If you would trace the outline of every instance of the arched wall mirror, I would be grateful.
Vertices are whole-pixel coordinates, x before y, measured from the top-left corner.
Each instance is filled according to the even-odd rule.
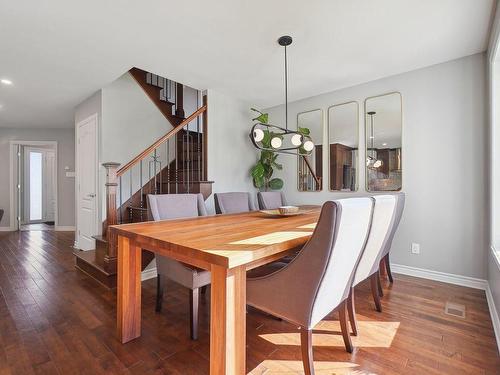
[[[365,106],[366,164],[366,188],[368,192],[379,191],[399,191],[402,187],[402,98],[400,92],[396,92],[365,99]]]
[[[318,109],[299,113],[297,116],[297,129],[301,128],[305,128],[309,129],[309,133],[315,145],[314,149],[310,155],[300,155],[300,149],[298,154],[297,186],[299,191],[322,191],[322,172],[323,160],[322,156],[323,152],[323,110]]]
[[[329,143],[328,147],[329,159],[329,190],[348,192],[357,191],[358,187],[358,175],[357,170],[359,154],[359,106],[357,102],[353,101],[345,103],[331,106],[328,110],[328,137]]]

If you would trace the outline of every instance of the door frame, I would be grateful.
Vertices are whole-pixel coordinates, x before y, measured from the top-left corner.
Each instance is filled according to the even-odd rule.
[[[99,118],[98,113],[95,113],[76,123],[75,128],[75,206],[76,210],[75,225],[75,241],[74,246],[76,249],[80,249],[79,242],[80,237],[79,232],[79,219],[80,209],[79,194],[80,172],[79,149],[79,145],[80,127],[89,122],[95,121],[96,127],[94,144],[97,155],[96,154],[95,175],[95,183],[96,199],[94,223],[95,223],[94,231],[97,235],[101,233],[99,222],[101,206],[101,193],[99,189]]]
[[[14,173],[17,168],[17,158],[18,160],[17,149],[19,146],[38,147],[43,146],[54,150],[55,156],[55,169],[56,183],[54,187],[55,203],[55,214],[54,227],[58,228],[58,184],[59,180],[58,171],[58,141],[34,141],[10,140],[9,157],[10,203],[10,230],[15,231],[20,229],[19,215],[18,198],[17,191],[19,182],[18,180],[18,176]]]

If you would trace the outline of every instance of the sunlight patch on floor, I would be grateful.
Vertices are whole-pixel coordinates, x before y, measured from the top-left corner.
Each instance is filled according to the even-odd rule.
[[[311,235],[311,232],[281,231],[279,231],[263,235],[229,243],[232,245],[269,245],[283,242]]]
[[[353,345],[357,347],[379,347],[388,348],[390,347],[399,327],[400,322],[380,322],[358,321],[358,336],[351,336]],[[336,347],[334,346],[344,347],[344,342],[340,332],[340,326],[338,321],[322,321],[314,328],[313,335],[313,346]],[[258,335],[262,338],[276,345],[287,345],[300,346],[300,333],[275,333]]]
[[[247,375],[291,375],[302,374],[304,373],[302,361],[272,360],[265,360]],[[377,375],[375,374],[355,369],[360,366],[354,363],[346,362],[314,361],[314,367],[316,375],[333,375],[331,374],[340,375]]]

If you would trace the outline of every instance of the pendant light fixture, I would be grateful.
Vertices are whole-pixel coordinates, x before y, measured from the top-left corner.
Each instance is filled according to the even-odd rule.
[[[301,155],[310,155],[315,146],[310,136],[299,132],[288,129],[288,77],[287,54],[287,46],[291,45],[292,41],[292,37],[288,36],[283,36],[278,39],[278,44],[284,47],[285,102],[285,128],[265,123],[259,122],[254,124],[249,135],[252,142],[257,149],[296,155],[297,151]]]
[[[371,111],[366,113],[370,116],[370,145],[371,155],[367,155],[366,162],[366,166],[371,169],[376,169],[382,166],[383,164],[382,160],[377,159],[376,150],[375,152],[374,143],[374,118],[373,118],[376,113],[375,111]]]

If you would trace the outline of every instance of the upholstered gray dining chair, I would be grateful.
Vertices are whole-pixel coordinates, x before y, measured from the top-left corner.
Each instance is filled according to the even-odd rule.
[[[258,192],[257,197],[259,209],[276,209],[282,206],[286,206],[287,204],[285,197],[283,192],[270,191],[272,192]]]
[[[375,201],[371,228],[365,248],[356,271],[351,292],[347,301],[348,312],[352,330],[354,335],[357,335],[357,326],[354,301],[354,287],[365,280],[370,278],[372,292],[377,311],[381,312],[381,305],[378,287],[379,275],[379,266],[382,254],[389,237],[392,226],[395,220],[396,197],[393,195],[378,195],[373,197]]]
[[[251,306],[301,327],[301,339],[303,363],[305,375],[314,374],[312,348],[312,328],[332,311],[338,308],[342,333],[346,349],[349,353],[353,350],[348,327],[346,300],[350,292],[356,269],[363,251],[370,228],[374,198],[352,198],[327,202],[323,205],[317,225],[310,239],[304,246],[295,259],[283,268],[269,275],[256,278],[247,278],[247,303]]]
[[[234,213],[247,212],[256,210],[256,209],[252,201],[250,193],[246,192],[228,192],[224,193],[214,193],[215,206],[216,214],[227,214]]]
[[[157,279],[157,290],[156,311],[161,313],[165,281],[165,277],[189,289],[190,293],[190,329],[191,339],[196,340],[198,335],[198,318],[199,294],[200,288],[204,288],[210,283],[211,277],[210,272],[182,263],[170,258],[155,254],[158,278]],[[148,195],[148,211],[154,221],[163,220],[184,218],[200,216],[206,216],[207,212],[202,194],[166,194],[162,195]]]
[[[390,234],[388,239],[383,250],[382,255],[381,263],[383,263],[385,267],[386,272],[390,282],[393,283],[393,278],[390,266],[390,262],[389,255],[392,245],[393,240],[401,219],[404,210],[405,202],[405,193],[401,192],[402,193],[395,194],[396,200],[396,208],[395,219],[391,228]]]

